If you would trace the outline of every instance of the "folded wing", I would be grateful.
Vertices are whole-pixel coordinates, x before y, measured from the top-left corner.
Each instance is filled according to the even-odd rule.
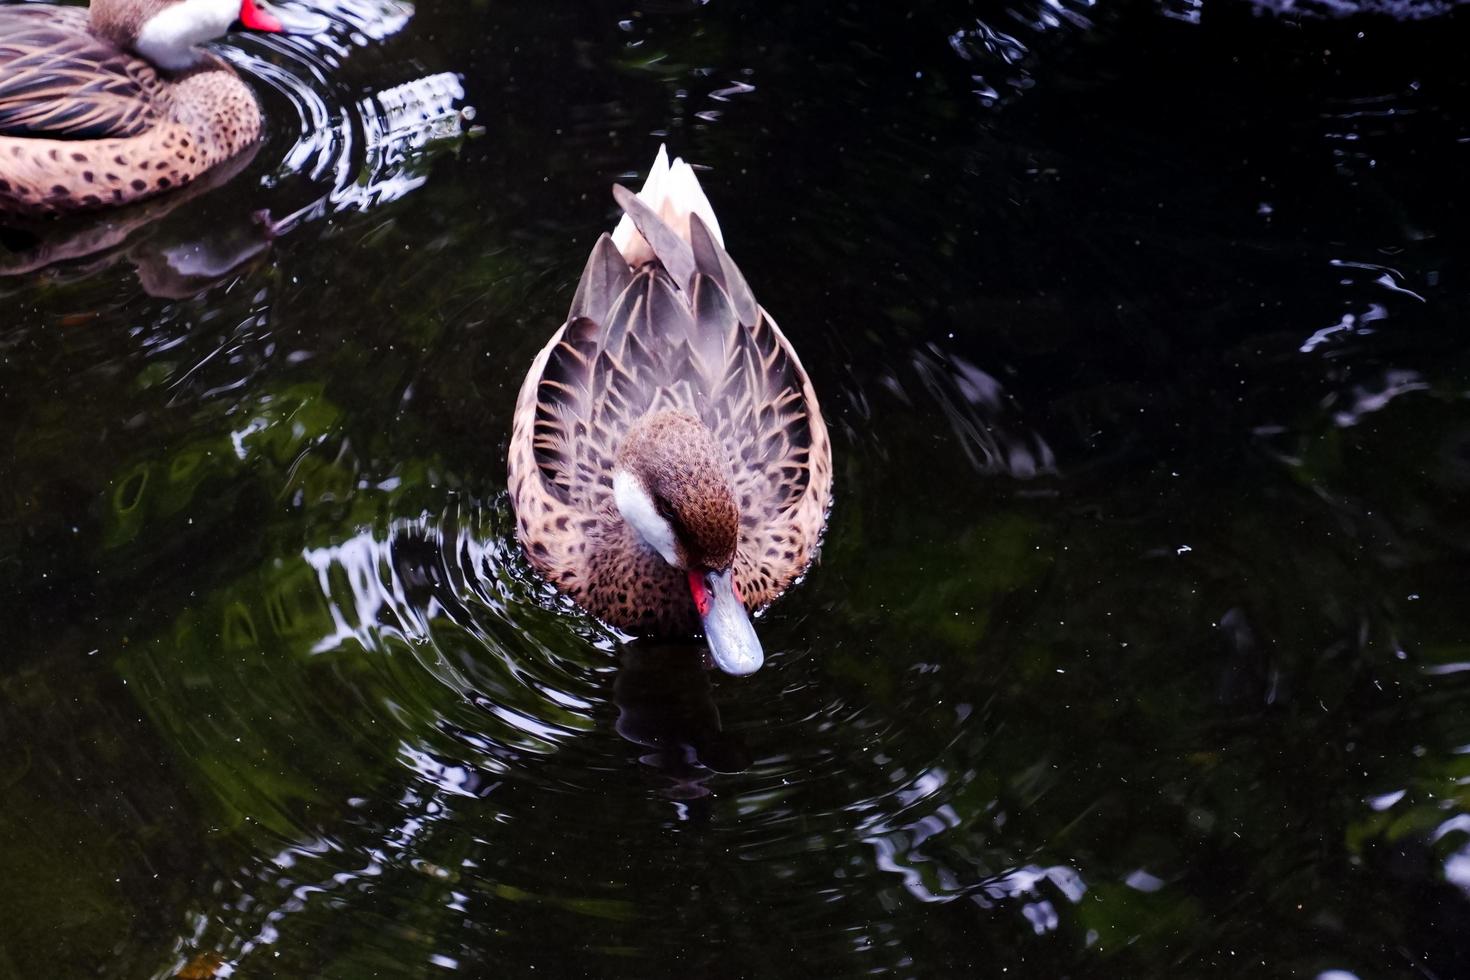
[[[129,137],[141,134],[157,123],[157,95],[162,87],[154,69],[144,61],[91,35],[86,28],[86,9],[29,5],[0,7],[0,135],[76,140]]]

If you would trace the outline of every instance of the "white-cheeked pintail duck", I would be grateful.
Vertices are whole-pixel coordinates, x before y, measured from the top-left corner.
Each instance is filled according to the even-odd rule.
[[[614,233],[600,237],[582,274],[567,321],[535,359],[518,396],[509,455],[509,483],[519,538],[531,563],[552,585],[605,622],[633,634],[669,636],[704,632],[715,664],[733,674],[751,674],[764,660],[749,614],[770,603],[803,573],[816,554],[832,496],[831,444],[815,393],[801,361],[726,252],[715,215],[691,167],[661,150],[640,194],[615,185],[613,194],[625,213]]]
[[[285,28],[280,17],[251,0],[95,0],[89,9],[38,4],[0,6],[0,213],[37,216],[123,205],[181,187],[254,145],[262,131],[261,111],[252,91],[227,63],[198,45],[221,37],[237,25],[254,31],[279,32]]]

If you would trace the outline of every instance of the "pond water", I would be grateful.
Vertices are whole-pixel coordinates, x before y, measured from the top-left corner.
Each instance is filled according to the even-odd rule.
[[[323,35],[230,46],[269,113],[269,141],[223,186],[127,219],[0,235],[0,632],[0,977],[856,976],[1459,977],[1470,975],[1470,380],[1468,19],[1447,5],[1346,7],[1189,0],[993,0],[867,4],[429,2],[331,0]],[[661,142],[699,164],[733,255],[808,365],[835,438],[836,497],[821,563],[758,622],[769,662],[750,679],[708,674],[695,644],[625,643],[538,584],[511,535],[504,462],[515,392],[534,354],[562,321],[588,248],[616,216],[608,185],[639,180]]]

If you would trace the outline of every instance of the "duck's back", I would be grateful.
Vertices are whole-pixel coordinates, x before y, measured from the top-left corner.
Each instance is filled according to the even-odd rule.
[[[699,416],[723,449],[741,517],[735,573],[747,605],[756,609],[780,595],[814,557],[830,497],[831,467],[827,432],[807,375],[791,346],[756,301],[738,268],[698,217],[692,218],[688,241],[673,232],[626,191],[619,196],[657,257],[633,270],[608,234],[599,239],[582,277],[566,324],[544,351],[523,386],[511,456],[512,488],[533,565],[596,614],[627,627],[592,595],[599,591],[596,546],[584,546],[600,522],[616,521],[611,485],[616,455],[630,427],[646,414],[672,409]],[[678,575],[673,576],[672,608],[687,618],[690,603]],[[545,534],[529,524],[544,514]]]
[[[0,7],[0,134],[15,137],[79,140],[137,136],[156,124],[164,86],[149,63],[89,33],[87,12],[84,8],[27,5]]]
[[[84,9],[37,4],[0,6],[0,213],[32,217],[131,203],[192,183],[205,172],[254,145],[261,133],[261,116],[252,92],[227,64],[207,54],[198,66],[165,79],[143,60],[90,33]]]

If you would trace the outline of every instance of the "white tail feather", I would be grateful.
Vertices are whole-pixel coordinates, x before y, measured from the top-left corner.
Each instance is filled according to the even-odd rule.
[[[692,168],[680,158],[675,158],[671,166],[665,146],[661,145],[638,197],[645,203],[677,234],[687,242],[690,237],[690,214],[698,214],[718,243],[723,246],[723,237],[713,210]],[[653,250],[637,231],[629,217],[624,214],[612,235],[613,243],[631,266],[636,267],[655,258]]]

